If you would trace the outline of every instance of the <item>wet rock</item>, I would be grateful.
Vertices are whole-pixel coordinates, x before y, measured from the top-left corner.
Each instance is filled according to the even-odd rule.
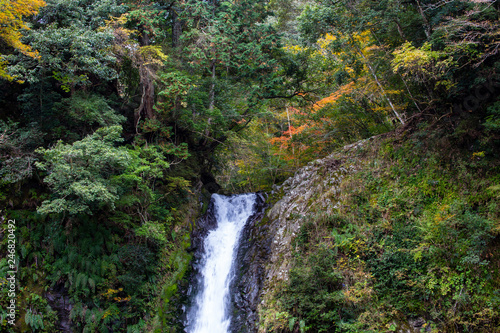
[[[58,328],[61,332],[68,333],[72,332],[71,325],[70,313],[73,307],[66,289],[64,288],[63,284],[56,284],[56,286],[50,289],[50,291],[46,292],[45,297],[47,300],[50,307],[57,312],[58,317],[59,321],[58,324]]]
[[[217,193],[221,188],[221,186],[217,183],[215,177],[210,173],[202,170],[201,175],[201,182],[203,183],[203,187],[210,193]]]
[[[236,275],[231,287],[232,307],[233,318],[230,328],[231,332],[252,333],[257,331],[258,316],[257,312],[260,301],[260,293],[264,280],[264,267],[269,257],[270,239],[267,235],[267,225],[258,225],[264,215],[265,209],[267,207],[265,194],[261,193],[257,193],[258,197],[256,203],[255,212],[249,219],[243,230],[235,263],[236,269]]]
[[[213,198],[209,203],[206,213],[199,218],[198,219],[193,226],[193,230],[191,236],[191,246],[189,250],[197,253],[203,253],[203,241],[208,232],[216,228],[217,222],[215,214],[214,203]]]
[[[411,319],[407,321],[406,320],[398,321],[394,321],[390,324],[395,327],[395,332],[400,333],[414,333],[431,332],[431,325],[423,318],[414,318],[416,319]]]

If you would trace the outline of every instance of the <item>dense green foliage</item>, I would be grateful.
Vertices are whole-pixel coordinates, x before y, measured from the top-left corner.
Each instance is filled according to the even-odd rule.
[[[272,189],[305,163],[357,140],[394,131],[379,147],[365,152],[363,168],[345,184],[343,204],[335,216],[311,216],[296,239],[295,263],[288,284],[279,289],[279,305],[283,315],[271,332],[390,331],[419,316],[441,331],[494,331],[499,326],[498,245],[499,194],[497,153],[500,141],[500,114],[499,1],[403,1],[243,0],[235,1],[31,0],[0,0],[0,151],[1,255],[7,254],[7,220],[16,219],[16,258],[19,285],[15,331],[55,332],[62,313],[48,295],[70,300],[72,324],[77,332],[182,332],[181,311],[182,293],[190,267],[189,234],[200,205],[210,191],[236,192]],[[7,289],[0,289],[0,330],[10,329],[6,315]],[[0,261],[0,280],[3,286],[9,267],[4,255]]]

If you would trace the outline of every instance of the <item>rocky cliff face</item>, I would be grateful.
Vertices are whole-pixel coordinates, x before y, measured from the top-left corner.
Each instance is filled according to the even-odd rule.
[[[342,151],[334,153],[324,158],[312,162],[297,171],[294,176],[285,181],[280,187],[276,187],[267,200],[268,206],[265,212],[259,213],[253,221],[247,225],[238,257],[239,274],[234,290],[236,319],[233,324],[233,332],[258,332],[260,323],[266,320],[267,316],[277,315],[269,311],[268,304],[271,300],[277,285],[287,280],[292,254],[292,241],[302,225],[310,214],[331,214],[336,207],[340,190],[340,185],[344,177],[356,170],[355,151],[369,142],[366,140],[343,148]]]
[[[270,235],[272,239],[270,253],[270,259],[266,267],[266,283],[272,285],[274,279],[286,280],[289,267],[289,261],[291,254],[291,242],[299,230],[307,215],[317,213],[330,214],[337,206],[337,198],[340,192],[340,184],[345,175],[355,170],[354,166],[346,162],[345,158],[339,154],[333,154],[323,159],[317,160],[297,171],[294,177],[288,179],[278,191],[283,194],[282,198],[273,205],[267,213]]]
[[[231,292],[233,308],[233,320],[231,324],[231,332],[248,333],[256,332],[256,328],[258,324],[258,316],[257,312],[260,299],[260,292],[263,286],[265,274],[264,269],[269,256],[270,243],[271,239],[259,236],[267,234],[268,230],[267,226],[260,223],[265,215],[265,210],[268,206],[266,203],[267,196],[263,193],[257,193],[258,196],[255,209],[255,213],[251,216],[245,227],[241,236],[241,241],[236,260],[236,265],[237,269]]]
[[[270,206],[262,223],[266,225],[267,235],[263,238],[268,238],[270,243],[267,261],[263,269],[264,282],[259,294],[259,304],[258,308],[259,324],[258,331],[265,332],[260,328],[270,317],[274,322],[281,314],[275,313],[271,305],[274,300],[274,296],[278,286],[288,280],[288,275],[292,257],[292,242],[303,224],[312,216],[316,214],[330,215],[337,207],[339,200],[341,182],[347,175],[356,171],[356,152],[370,141],[365,140],[345,147],[341,151],[333,153],[322,159],[315,160],[297,171],[294,176],[285,181],[282,186],[276,189],[272,197],[275,203]]]

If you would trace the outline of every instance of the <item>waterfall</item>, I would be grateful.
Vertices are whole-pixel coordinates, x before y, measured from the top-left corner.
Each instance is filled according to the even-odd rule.
[[[254,212],[257,194],[249,194],[235,195],[230,197],[215,194],[211,197],[214,202],[215,215],[217,223],[215,229],[211,230],[204,240],[204,252],[200,264],[200,275],[198,291],[193,304],[187,315],[187,333],[228,333],[231,320],[229,311],[230,305],[230,297],[229,293],[231,281],[234,275],[234,269],[233,264],[235,260],[241,233],[248,219]]]

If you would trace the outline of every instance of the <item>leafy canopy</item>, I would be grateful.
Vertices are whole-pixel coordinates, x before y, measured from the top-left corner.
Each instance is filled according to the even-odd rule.
[[[92,215],[93,210],[107,207],[113,209],[118,198],[118,185],[113,180],[113,176],[126,168],[130,161],[130,156],[125,147],[115,147],[115,144],[121,141],[121,126],[112,126],[98,129],[94,134],[88,136],[83,139],[72,144],[65,144],[59,141],[53,149],[41,149],[36,150],[43,155],[43,162],[36,162],[37,167],[50,173],[44,180],[52,190],[54,194],[52,199],[44,201],[38,209],[39,213],[45,214],[52,213],[67,213],[72,214],[86,213]]]
[[[42,0],[0,0],[0,43],[4,43],[8,46],[18,50],[27,56],[35,58],[38,54],[30,46],[23,43],[20,40],[22,36],[19,30],[22,29],[29,29],[28,25],[23,21],[23,17],[30,16],[36,14],[40,8],[44,6],[45,2]],[[0,58],[0,78],[12,80],[13,78],[5,72],[5,68],[6,62]]]

